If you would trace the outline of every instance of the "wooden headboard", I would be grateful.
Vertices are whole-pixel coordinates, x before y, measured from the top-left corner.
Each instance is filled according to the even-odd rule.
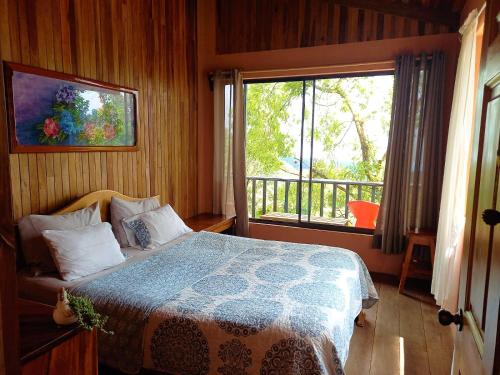
[[[135,198],[127,196],[115,191],[111,190],[101,190],[93,192],[89,193],[77,199],[71,203],[67,205],[53,213],[53,214],[57,215],[71,212],[88,207],[97,201],[99,202],[100,209],[101,213],[101,220],[110,222],[110,210],[109,208],[112,197],[116,197],[128,201],[136,201],[144,198]],[[159,200],[160,200],[160,196],[154,196]]]

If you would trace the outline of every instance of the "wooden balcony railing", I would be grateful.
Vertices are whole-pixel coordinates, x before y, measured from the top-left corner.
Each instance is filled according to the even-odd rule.
[[[284,221],[297,221],[299,211],[302,221],[347,225],[352,216],[349,211],[348,203],[352,200],[364,200],[380,204],[383,186],[383,182],[368,182],[322,179],[302,180],[297,179],[247,176],[247,192],[250,218],[279,220],[279,213],[283,213]],[[301,185],[302,195],[296,193]],[[331,220],[339,218],[343,220]],[[295,217],[295,220],[289,219]]]

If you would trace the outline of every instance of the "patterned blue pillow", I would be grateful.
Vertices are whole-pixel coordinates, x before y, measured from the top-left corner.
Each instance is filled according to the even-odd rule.
[[[146,225],[143,220],[139,219],[138,219],[126,223],[129,228],[134,231],[135,236],[138,242],[143,249],[150,245],[151,241],[151,235]]]

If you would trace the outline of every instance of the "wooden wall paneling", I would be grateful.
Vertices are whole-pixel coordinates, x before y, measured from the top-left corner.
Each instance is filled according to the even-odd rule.
[[[61,194],[62,200],[67,201],[71,199],[71,192],[70,187],[71,181],[69,169],[69,158],[68,154],[64,153],[66,154],[61,154]]]
[[[141,49],[141,68],[142,86],[144,89],[141,97],[141,101],[143,110],[143,120],[144,124],[149,124],[151,120],[151,106],[148,99],[150,96],[150,85],[147,76],[150,68],[149,49]],[[151,177],[150,172],[151,170],[149,161],[150,157],[149,130],[141,132],[143,138],[142,142],[144,163],[143,166],[145,170],[145,180],[144,182],[147,196],[151,196]],[[146,8],[142,8],[143,12],[141,19],[142,20],[147,40],[151,40],[151,28],[144,26],[150,23],[151,17],[151,7],[150,5]]]
[[[359,10],[360,9],[348,7],[350,8],[347,8],[347,38],[346,42],[353,42],[358,41],[359,36],[358,33],[358,22]]]
[[[82,167],[82,154],[80,153],[74,153],[74,158],[75,162],[74,166],[76,173],[76,196],[80,196],[84,194],[84,185]]]
[[[54,202],[51,204],[55,205],[55,201],[56,197],[62,197],[63,194],[62,189],[62,180],[61,159],[61,154],[54,154],[53,156],[53,160],[54,182]]]
[[[70,185],[69,183],[70,191],[70,198],[72,199],[78,196],[79,195],[78,186],[79,179],[78,174],[79,176],[77,164],[76,155],[75,153],[69,153],[68,156],[68,163],[69,179]]]
[[[38,187],[35,191],[35,198],[37,203],[36,207],[31,206],[30,189],[30,175],[31,167],[34,171],[37,171],[37,163],[36,155],[34,155],[28,159],[28,155],[24,154],[19,156],[20,183],[21,191],[20,189],[21,196],[16,198],[21,200],[22,212],[23,215],[29,214],[33,208],[40,210],[38,202],[39,194]],[[35,182],[37,178],[37,172],[35,172],[33,175]]]
[[[348,19],[348,8],[345,6],[340,6],[340,12],[338,28],[339,28],[339,42],[340,44],[348,42],[347,41],[347,37],[348,27],[347,23]]]
[[[0,199],[3,205],[5,205],[7,210],[15,209],[18,213],[21,205],[17,204],[16,206],[12,206],[11,194],[12,188],[9,183],[9,155],[6,148],[0,148]],[[5,2],[0,2],[0,35],[8,35],[8,31],[10,22],[9,16],[9,3]],[[4,43],[0,43],[0,56],[4,55],[12,58],[13,54],[18,54],[18,52],[11,47],[12,44],[10,39],[6,39]],[[6,117],[6,109],[2,92],[0,95],[0,123],[1,125]],[[0,215],[0,223],[1,229],[8,227],[11,220],[8,215]],[[4,143],[8,141],[8,136],[7,127],[3,127],[0,131],[0,142]],[[18,161],[16,157],[14,168],[14,172],[19,174]],[[15,189],[17,194],[19,194],[20,190],[19,184],[13,187]],[[3,76],[0,76],[0,84],[3,88]],[[3,359],[3,348],[0,347],[2,354],[0,354]]]
[[[89,191],[93,191],[97,190],[96,176],[96,174],[97,176],[95,155],[96,154],[92,153],[88,155],[89,171]]]
[[[302,0],[298,0],[298,16],[295,21],[298,23],[296,39],[298,40],[296,46],[304,47],[310,44],[310,41],[308,40],[309,34],[309,26],[311,15],[310,16],[311,5],[311,1]],[[259,32],[260,30],[256,30],[256,36],[254,45],[256,46],[257,50],[261,50],[265,44],[260,40],[265,36],[263,32]],[[265,23],[269,23],[269,18],[266,22],[266,17],[260,17],[260,15],[266,14],[261,12],[259,14],[259,9],[255,9],[255,16],[258,21],[257,27]],[[273,19],[275,15],[271,15],[272,19]]]
[[[327,19],[325,27],[326,27],[326,39],[324,44],[333,44],[333,29],[331,26],[334,22],[334,17],[335,11],[333,0],[329,0],[328,2]]]
[[[20,199],[12,200],[11,196],[21,197],[21,191],[19,165],[19,155],[11,156],[10,163],[10,176],[4,175],[3,180],[7,182],[9,178],[12,180],[9,191],[9,186],[2,186],[2,198],[1,198],[4,203],[2,206],[6,212],[2,211],[2,226],[7,226],[11,224],[12,217],[21,217],[23,214],[22,203]],[[9,208],[9,200],[11,203],[11,207],[12,213],[8,212]],[[5,182],[1,185],[7,185]]]
[[[37,168],[37,177],[38,187],[37,191],[33,195],[34,197],[38,196],[39,202],[39,213],[47,213],[47,184],[46,163],[45,154],[36,154]],[[27,184],[30,184],[32,179],[27,178]],[[27,198],[31,200],[31,196]],[[34,184],[37,182],[33,181],[33,183]]]
[[[328,28],[333,30],[332,36],[333,36],[332,42],[327,44],[336,44],[340,43],[339,36],[340,35],[339,31],[340,31],[338,27],[336,26],[340,24],[340,6],[336,4],[335,3],[333,7],[334,9],[333,17],[333,21],[328,27]]]
[[[433,34],[434,29],[434,25],[431,23],[425,23],[425,28],[424,35]]]
[[[372,30],[373,11],[367,10],[363,10],[363,23],[359,24],[359,21],[358,24],[359,26],[362,30],[363,39],[361,40],[366,41],[373,40],[371,32]]]
[[[40,210],[38,182],[38,177],[37,154],[31,154],[27,155],[25,154],[19,157],[21,175],[22,179],[19,183],[26,185],[29,190],[29,195],[22,197],[23,201],[27,200],[26,201],[26,205],[31,205],[31,210],[36,211]],[[27,161],[28,175],[26,176],[23,172],[25,167],[23,163],[24,159],[28,160]],[[11,161],[12,159],[13,155],[11,155]]]
[[[315,20],[313,21],[314,39],[316,45],[326,45],[328,36],[328,26],[329,26],[328,22],[329,10],[330,6],[329,2],[322,1],[319,11],[315,12],[316,16]]]
[[[47,207],[55,207],[55,182],[54,165],[53,154],[46,154],[46,170],[47,192]]]
[[[15,281],[15,250],[7,246],[0,238],[0,373],[13,374],[18,372],[19,363],[17,354],[18,342],[17,338],[18,334],[17,313],[14,305],[17,292]],[[22,214],[22,203],[19,199],[15,204],[12,200],[12,192],[15,191],[21,198],[21,186],[19,168],[19,156],[14,157],[12,165],[8,151],[8,134],[6,120],[6,109],[3,89],[0,93],[0,233],[11,241],[13,237],[12,213]],[[10,28],[18,29],[18,23],[10,19],[11,10],[18,11],[15,2],[0,1],[0,61],[8,59],[20,58],[19,42],[15,40],[9,32]],[[10,185],[10,175],[16,176],[17,180],[15,184]],[[0,75],[0,87],[3,87],[3,71]]]
[[[377,12],[376,27],[376,39],[379,40],[385,39],[384,38],[384,24],[385,16],[383,13]]]
[[[141,155],[144,153],[142,152],[135,152],[134,155],[135,160],[134,161],[133,170],[134,176],[137,176],[133,179],[134,185],[134,193],[136,197],[139,191],[143,191],[145,190],[141,185],[140,181],[144,180],[143,170],[141,162]],[[140,61],[140,55],[139,51],[135,51],[132,55],[133,61],[133,66],[137,68],[133,70],[133,85],[137,87],[142,86],[139,78],[139,70],[142,69]],[[133,5],[132,14],[137,20],[135,27],[142,32],[144,30],[140,21],[141,17],[141,13],[139,8],[140,4],[134,1],[132,4]],[[137,45],[140,43],[139,36],[137,32],[132,32],[133,45]],[[141,141],[141,137],[142,136],[138,135],[138,142],[142,145]]]
[[[283,46],[284,42],[284,40],[280,35],[287,22],[286,16],[285,12],[275,11],[276,16],[276,20],[277,22],[270,25],[271,29],[270,36],[271,42],[270,40],[271,45],[279,45]],[[280,6],[280,4],[276,4],[276,8]]]
[[[8,10],[9,7],[7,3],[0,3],[0,62],[2,58],[11,58],[13,52],[11,46],[11,42],[7,31],[9,27]],[[5,225],[9,225],[9,214],[12,209],[11,202],[11,188],[9,184],[5,183],[0,185],[0,224]],[[9,157],[7,149],[2,147],[0,150],[0,181],[9,181]],[[6,121],[6,110],[3,99],[4,93],[0,91],[0,124]],[[0,142],[7,142],[8,134],[6,126],[3,126],[0,130]],[[0,78],[0,87],[3,87],[3,74]],[[3,359],[3,350],[0,346],[0,355]],[[16,184],[15,188],[19,191],[20,187]],[[17,211],[20,208],[16,207]]]
[[[130,49],[131,39],[130,28],[132,20],[131,13],[131,4],[122,3],[122,12],[123,34],[123,53],[124,57],[123,61],[131,62]],[[134,178],[132,165],[133,161],[133,153],[127,153],[122,155],[124,155],[126,160],[125,167],[126,173],[125,175],[127,186],[126,190],[128,195],[133,196],[133,183],[132,179]],[[130,87],[132,85],[130,72],[131,64],[122,64],[123,74],[123,80],[124,84]]]
[[[27,1],[0,0],[7,22],[2,24],[3,59],[132,87],[139,89],[138,112],[139,133],[138,138],[140,149],[136,152],[108,152],[33,154],[9,154],[11,174],[9,187],[12,197],[12,206],[8,216],[17,220],[24,215],[35,212],[49,212],[75,198],[95,189],[111,189],[135,196],[161,195],[163,202],[171,202],[184,218],[197,212],[196,74],[196,0],[149,0],[140,2],[125,0],[52,0],[34,3]],[[0,139],[4,148],[8,141]]]
[[[395,24],[395,19],[393,15],[386,15],[388,14],[384,15],[383,35],[383,39],[387,39],[394,38],[394,30],[393,25]],[[394,20],[394,24],[393,23]]]
[[[168,167],[165,160],[170,158],[171,149],[164,153],[161,152],[163,145],[163,140],[168,139],[168,127],[157,127],[157,159],[159,164],[158,168],[159,174],[157,190],[161,192],[162,186],[166,186],[165,171],[168,173]],[[158,122],[164,115],[164,111],[165,107],[161,104],[166,103],[166,109],[173,113],[173,107],[171,110],[167,95],[161,88],[161,83],[163,82],[167,67],[167,63],[163,54],[164,51],[160,51],[160,55],[156,54],[154,57],[158,63],[157,67],[158,71],[158,78],[156,91],[160,93],[157,99],[157,114]],[[158,43],[162,46],[167,33],[168,26],[165,22],[164,14],[165,10],[165,4],[162,3],[158,12],[159,15],[157,33]],[[164,192],[162,199],[170,201],[170,196],[171,185],[168,185]],[[170,88],[174,88],[174,82],[172,79]]]
[[[188,34],[189,45],[186,49],[186,57],[188,64],[188,72],[198,72],[197,47],[197,3],[193,0],[186,3],[188,8],[185,15]],[[197,131],[198,127],[198,82],[196,74],[190,74],[188,87],[191,88],[190,94],[189,105],[190,109],[189,114],[190,114],[189,121],[190,129],[187,136],[197,145],[199,136]],[[188,152],[189,156],[189,170],[195,169],[198,172],[198,146],[194,152]],[[198,184],[188,184],[189,190],[187,198],[187,203],[194,197],[198,195]],[[188,210],[194,210],[192,214],[200,212],[198,198],[195,201],[195,207],[192,207],[188,204]],[[186,180],[192,177],[184,172]],[[193,22],[193,18],[189,19],[189,17],[195,17]],[[193,177],[197,178],[197,174]]]
[[[317,46],[330,44],[359,42],[369,40],[446,33],[450,31],[449,26],[430,23],[428,20],[406,18],[409,14],[380,13],[373,9],[362,9],[351,5],[345,1],[327,0],[216,0],[216,50],[218,54]],[[427,12],[434,12],[432,8]]]
[[[266,20],[264,20],[259,17],[254,18],[256,21],[254,30],[257,36],[256,40],[258,41],[257,49],[266,50],[270,48],[270,43],[271,39],[269,37],[271,34],[272,29],[272,25],[268,22],[262,22]],[[272,8],[273,2],[266,0],[256,0],[255,3],[256,4],[255,9],[256,14],[265,14],[274,13]],[[307,35],[305,32],[303,35]]]
[[[404,37],[404,20],[406,20],[402,17],[395,17],[395,37],[397,38]]]

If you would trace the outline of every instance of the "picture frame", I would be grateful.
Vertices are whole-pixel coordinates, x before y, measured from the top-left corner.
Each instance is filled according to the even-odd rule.
[[[5,90],[9,128],[10,153],[26,153],[114,151],[135,151],[139,150],[138,139],[139,128],[137,119],[138,91],[134,89],[68,74],[10,62],[4,62],[4,72]]]

